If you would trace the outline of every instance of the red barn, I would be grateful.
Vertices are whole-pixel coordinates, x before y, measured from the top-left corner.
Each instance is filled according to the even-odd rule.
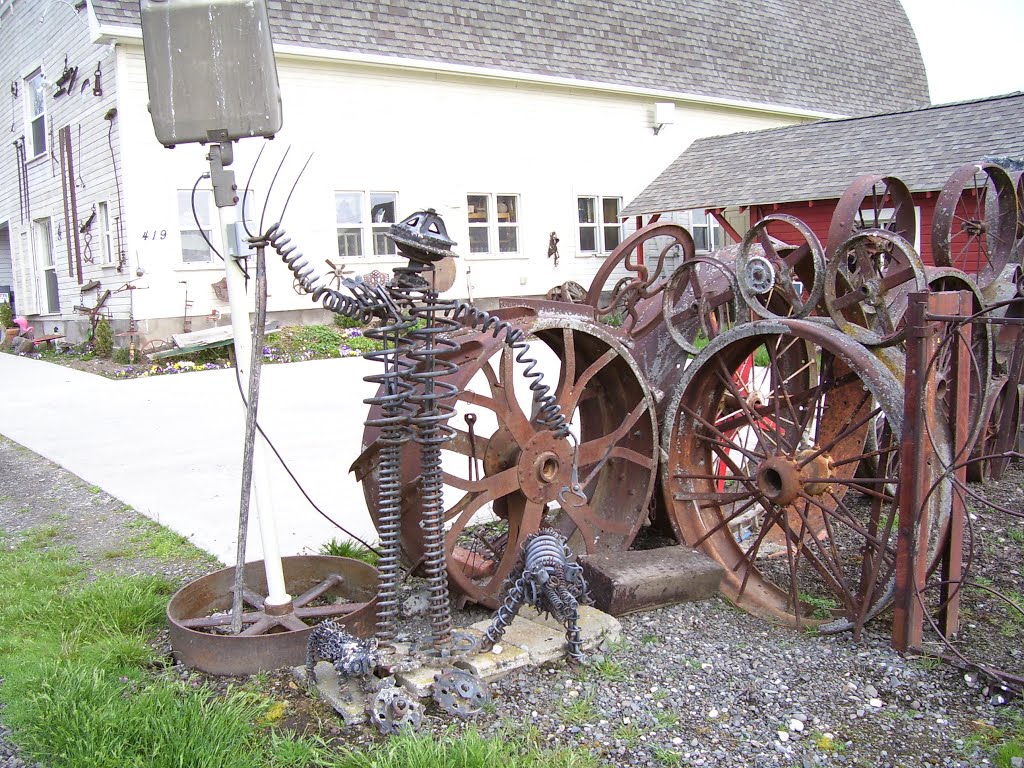
[[[804,221],[825,245],[840,197],[855,178],[865,173],[896,177],[906,184],[916,215],[908,234],[926,264],[934,264],[932,228],[937,201],[952,173],[965,164],[987,159],[1010,170],[1005,175],[999,167],[963,178],[956,208],[950,216],[950,253],[969,249],[956,238],[968,238],[960,221],[965,211],[987,208],[989,219],[999,214],[997,200],[1009,207],[1000,226],[1015,229],[1018,214],[1013,190],[1024,156],[1024,92],[984,99],[846,119],[826,120],[780,128],[698,139],[622,211],[625,217],[655,216],[685,223],[698,220],[693,211],[706,211],[730,239],[738,240],[750,225],[769,213],[787,213]],[[853,227],[888,224],[894,213],[891,196],[882,195],[884,183],[866,187]],[[977,270],[979,256],[967,254],[959,266],[969,272]],[[992,190],[1010,184],[1009,192],[997,197]],[[999,239],[994,227],[987,237]]]

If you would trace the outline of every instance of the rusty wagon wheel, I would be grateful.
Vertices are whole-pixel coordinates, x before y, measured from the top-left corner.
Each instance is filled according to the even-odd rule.
[[[926,290],[924,267],[912,246],[902,237],[884,229],[870,229],[856,233],[839,246],[828,263],[824,287],[826,308],[839,329],[861,343],[872,346],[887,346],[901,343],[906,333],[903,321],[909,294]]]
[[[683,262],[672,275],[662,297],[662,320],[674,342],[686,352],[695,355],[713,338],[737,324],[750,318],[739,292],[739,288],[731,265],[712,256],[694,256]]]
[[[867,173],[859,176],[847,187],[836,206],[830,225],[826,245],[826,257],[830,258],[844,241],[858,231],[866,229],[888,229],[912,244],[916,241],[917,217],[912,195],[905,183],[896,177]]]
[[[681,540],[704,551],[726,569],[721,588],[730,599],[750,612],[794,627],[840,623],[858,628],[880,611],[891,597],[895,565],[898,443],[903,414],[901,383],[878,357],[837,330],[808,320],[755,321],[716,338],[684,372],[669,404],[662,439],[666,478],[663,488],[671,522]],[[875,452],[881,472],[873,478],[854,476],[865,457],[865,437],[880,413],[888,417]],[[741,388],[739,373],[753,354],[765,363],[748,388]]]
[[[824,289],[825,262],[824,252],[816,235],[806,224],[794,217],[783,214],[773,214],[763,218],[753,225],[743,238],[736,261],[736,275],[741,295],[754,313],[760,318],[789,317],[803,318],[812,313],[821,301]],[[769,235],[769,230],[784,236],[782,240]]]
[[[971,163],[961,167],[951,176],[936,201],[932,226],[932,246],[935,265],[958,268],[967,273],[982,288],[998,277],[1010,263],[1016,235],[1018,215],[1015,185],[1008,173],[998,165],[990,163]]]
[[[512,350],[489,334],[472,332],[457,338],[463,347],[453,359],[461,369],[447,379],[460,389],[449,424],[456,437],[442,446],[448,574],[452,584],[469,601],[496,609],[502,585],[518,559],[523,539],[546,524],[559,529],[577,552],[619,551],[627,549],[647,516],[657,470],[657,431],[653,399],[629,353],[612,334],[580,318],[524,314],[514,323],[534,338],[529,351],[540,363],[578,443],[574,464],[573,441],[560,439],[533,419],[530,390]],[[406,557],[415,564],[424,555],[418,500],[419,450],[413,442],[402,449],[401,478],[403,489],[401,544]],[[377,473],[371,470],[362,479],[368,507],[376,523]],[[566,491],[576,472],[586,500]],[[368,427],[363,444],[371,445],[378,435]]]

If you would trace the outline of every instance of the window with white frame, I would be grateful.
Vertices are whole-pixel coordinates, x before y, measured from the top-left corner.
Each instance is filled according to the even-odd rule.
[[[338,249],[338,256],[345,259],[362,257],[366,255],[381,256],[391,256],[396,254],[395,244],[387,235],[391,225],[397,222],[397,192],[359,190],[359,191],[335,191],[335,203]]]
[[[611,252],[623,239],[623,228],[620,219],[621,197],[579,196],[578,201],[578,213],[579,251],[586,254]]]
[[[213,190],[207,189],[196,189],[193,196],[193,190],[177,190],[179,232],[182,262],[187,265],[201,266],[214,263],[214,254],[211,245],[221,254],[230,251],[234,244],[225,242],[225,238],[214,223],[220,221],[214,202]],[[236,205],[236,221],[248,223],[251,230],[255,226],[252,209],[255,194],[251,189]],[[162,239],[166,238],[166,232],[161,230],[143,234],[144,238]]]
[[[109,206],[106,201],[97,203],[97,220],[99,232],[99,240],[101,257],[100,262],[102,266],[113,266],[116,262],[114,247],[114,240],[112,230]]]
[[[33,220],[33,232],[36,264],[41,273],[41,279],[46,305],[45,314],[56,314],[60,313],[59,296],[59,289],[54,254],[51,222],[49,218]]]
[[[695,252],[708,252],[717,250],[725,246],[725,233],[718,221],[711,215],[699,209],[686,212],[690,215],[689,229],[694,241]]]
[[[467,218],[470,240],[470,253],[481,254],[493,253],[502,254],[519,254],[519,196],[514,194],[474,193],[467,195]]]
[[[45,153],[47,136],[46,129],[46,112],[45,91],[43,81],[43,73],[41,69],[31,75],[25,80],[27,125],[26,130],[30,158],[39,157]]]

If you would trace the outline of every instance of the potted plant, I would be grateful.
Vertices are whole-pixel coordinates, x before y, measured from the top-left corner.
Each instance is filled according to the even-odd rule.
[[[3,347],[9,346],[14,337],[18,336],[19,328],[14,324],[13,317],[13,311],[10,302],[2,302],[0,305],[0,328],[2,328],[5,337]]]

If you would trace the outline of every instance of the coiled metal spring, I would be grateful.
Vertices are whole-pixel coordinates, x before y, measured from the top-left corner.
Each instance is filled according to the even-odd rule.
[[[529,348],[524,331],[490,313],[464,302],[455,303],[445,314],[460,325],[482,331],[491,333],[494,338],[498,338],[504,333],[504,343],[512,347],[516,352],[516,361],[526,367],[522,375],[530,381],[529,387],[533,395],[533,400],[537,408],[536,421],[553,432],[560,438],[565,439],[570,433],[568,420],[558,404],[555,396],[550,393],[550,387],[543,383],[543,373],[537,369],[538,362],[529,355]]]
[[[345,286],[353,291],[354,295],[348,295],[320,284],[320,278],[296,246],[291,244],[291,240],[279,223],[274,223],[267,231],[263,237],[280,256],[293,274],[303,291],[310,294],[313,301],[318,302],[329,311],[355,319],[364,324],[376,317],[386,316],[379,304],[380,293],[357,281],[346,281]]]
[[[399,610],[398,589],[401,575],[400,536],[402,484],[400,475],[402,445],[410,439],[409,417],[411,409],[408,398],[414,386],[406,377],[413,364],[402,355],[409,343],[404,334],[416,323],[412,318],[397,315],[388,324],[365,330],[362,334],[381,343],[382,349],[363,352],[364,358],[381,363],[384,373],[365,376],[364,380],[377,386],[376,395],[362,401],[372,408],[379,407],[379,416],[366,418],[365,425],[381,429],[378,441],[382,444],[378,469],[378,511],[377,528],[381,545],[381,554],[377,564],[379,576],[377,597],[378,603],[377,639],[384,643],[392,641]]]
[[[415,364],[405,377],[415,386],[407,401],[417,407],[409,421],[413,428],[413,439],[421,448],[421,473],[420,482],[421,526],[425,558],[423,567],[428,586],[433,646],[438,653],[445,653],[451,646],[452,626],[445,548],[443,482],[441,446],[452,438],[456,432],[447,423],[455,411],[451,403],[460,390],[444,378],[458,373],[458,365],[445,358],[458,351],[460,345],[448,335],[460,326],[444,316],[456,307],[455,302],[441,302],[434,290],[418,276],[431,267],[411,262],[407,267],[395,268],[395,279],[390,286],[391,295],[399,306],[408,306],[410,315],[425,326],[410,331],[408,338],[412,343],[405,356]]]

